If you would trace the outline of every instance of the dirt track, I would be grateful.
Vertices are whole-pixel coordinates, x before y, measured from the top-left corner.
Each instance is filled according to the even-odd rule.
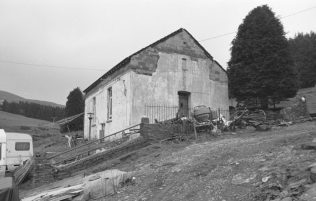
[[[209,141],[195,143],[187,145],[182,144],[166,145],[154,145],[154,149],[158,151],[149,151],[149,147],[141,151],[148,152],[142,157],[132,157],[128,160],[113,167],[123,170],[130,171],[135,171],[136,180],[136,184],[123,187],[119,190],[118,194],[107,198],[106,200],[151,200],[158,201],[163,200],[167,201],[176,200],[218,200],[222,201],[237,200],[259,200],[258,185],[269,169],[292,167],[299,168],[306,166],[316,161],[316,151],[304,151],[299,148],[301,143],[309,141],[316,137],[316,127],[315,122],[308,122],[306,123],[294,125],[287,128],[277,129],[267,132],[248,132],[243,134],[229,135],[225,135]]]

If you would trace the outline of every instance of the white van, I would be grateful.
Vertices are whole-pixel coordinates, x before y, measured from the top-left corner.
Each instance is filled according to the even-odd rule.
[[[0,174],[3,174],[3,172],[8,171],[12,171],[18,167],[23,164],[23,162],[33,157],[33,145],[32,138],[31,136],[27,134],[17,133],[6,132],[2,129],[0,129]]]

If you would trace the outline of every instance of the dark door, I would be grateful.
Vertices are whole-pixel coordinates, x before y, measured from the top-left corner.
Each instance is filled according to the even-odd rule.
[[[180,93],[180,91],[178,92],[179,98],[179,109],[178,116],[181,117],[188,117],[189,115],[189,97],[190,93],[188,92],[181,91]]]
[[[105,123],[101,123],[101,130],[99,132],[99,136],[100,142],[104,142],[105,128]]]

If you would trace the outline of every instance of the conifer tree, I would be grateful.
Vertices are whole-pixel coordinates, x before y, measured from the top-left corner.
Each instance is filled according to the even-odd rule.
[[[255,8],[247,15],[238,29],[237,35],[232,42],[231,53],[231,58],[228,64],[228,72],[230,96],[235,98],[239,101],[244,101],[250,99],[259,99],[263,108],[267,108],[269,99],[274,103],[287,98],[295,96],[297,89],[297,85],[296,76],[293,69],[293,61],[289,50],[289,46],[281,22],[267,5],[263,5]]]
[[[295,69],[298,75],[298,83],[300,88],[313,87],[316,83],[316,35],[313,31],[307,34],[299,33],[294,37],[295,38],[289,39],[289,43],[292,56],[293,56]]]
[[[66,117],[72,116],[84,112],[84,100],[82,91],[78,87],[76,88],[70,92],[67,98],[66,107],[65,109]],[[77,130],[82,130],[83,128],[83,119],[82,117],[73,121],[68,124],[68,127],[70,131]],[[67,130],[61,129],[65,131]]]

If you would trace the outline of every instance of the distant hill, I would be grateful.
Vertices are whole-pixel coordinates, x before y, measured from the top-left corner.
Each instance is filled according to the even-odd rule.
[[[43,101],[37,100],[27,99],[20,96],[16,95],[15,94],[0,90],[0,102],[4,100],[8,101],[9,102],[19,102],[21,101],[26,102],[35,103],[48,106],[59,107],[66,107],[63,105],[47,101]]]

